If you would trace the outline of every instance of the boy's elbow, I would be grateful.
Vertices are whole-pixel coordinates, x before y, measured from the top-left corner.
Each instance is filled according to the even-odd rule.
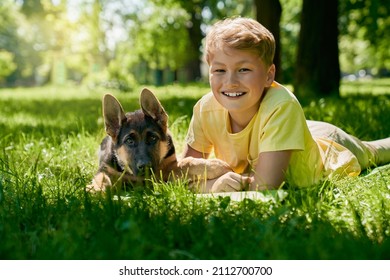
[[[189,145],[187,144],[184,149],[183,154],[183,158],[187,157],[202,158],[208,158],[209,156],[209,154],[207,153],[203,153],[194,149]]]

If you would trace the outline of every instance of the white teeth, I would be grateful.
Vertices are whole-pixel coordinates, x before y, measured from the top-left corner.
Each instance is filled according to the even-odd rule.
[[[231,97],[236,97],[240,96],[244,94],[243,92],[223,92],[224,95]]]

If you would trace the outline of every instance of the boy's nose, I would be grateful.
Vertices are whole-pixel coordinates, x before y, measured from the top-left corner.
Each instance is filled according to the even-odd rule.
[[[239,83],[239,82],[235,73],[232,73],[228,75],[227,80],[228,85],[231,87],[237,86]]]

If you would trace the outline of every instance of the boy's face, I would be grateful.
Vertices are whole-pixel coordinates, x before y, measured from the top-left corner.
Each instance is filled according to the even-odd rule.
[[[275,69],[273,64],[271,67],[266,67],[259,56],[250,51],[240,50],[225,47],[215,51],[209,59],[209,80],[212,91],[215,97],[220,104],[228,110],[230,114],[239,113],[243,113],[247,116],[254,116],[258,110],[261,98],[264,93],[265,88],[271,86],[274,79]]]

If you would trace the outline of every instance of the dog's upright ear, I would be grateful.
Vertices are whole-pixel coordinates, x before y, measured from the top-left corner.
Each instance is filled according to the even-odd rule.
[[[112,95],[110,94],[106,94],[103,98],[103,113],[105,124],[105,129],[108,135],[112,138],[115,143],[120,132],[120,128],[122,124],[122,122],[125,118],[125,114],[123,109],[121,105],[117,99]]]
[[[144,88],[141,93],[140,98],[140,102],[143,113],[148,116],[152,118],[162,127],[166,130],[168,121],[168,116],[161,104],[154,94],[148,89]]]

